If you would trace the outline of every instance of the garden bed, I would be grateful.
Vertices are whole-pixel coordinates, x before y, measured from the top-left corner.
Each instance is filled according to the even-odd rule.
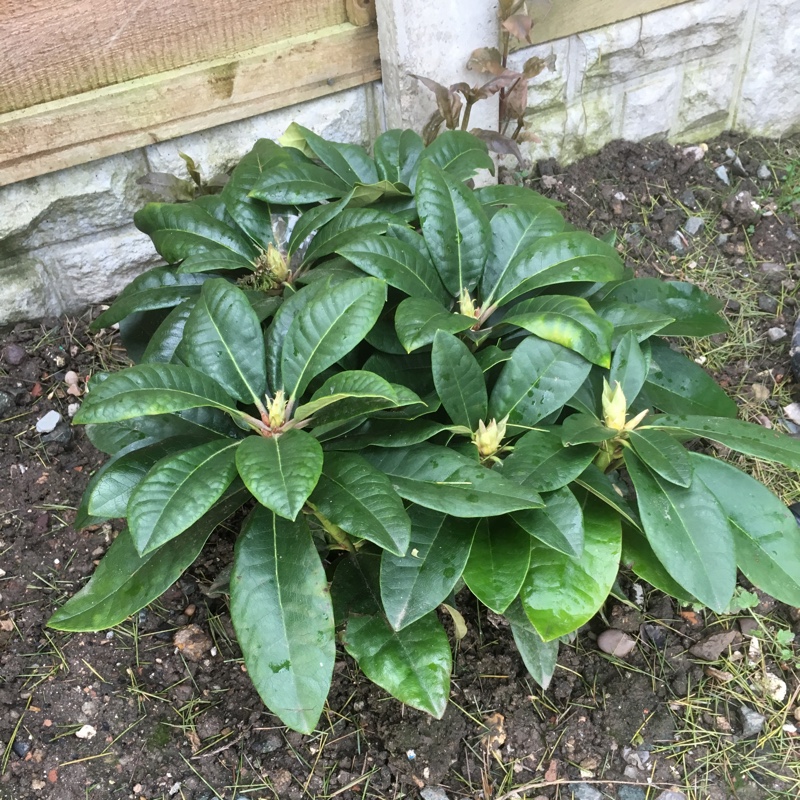
[[[762,596],[742,594],[742,620],[677,608],[673,600],[646,589],[641,604],[612,603],[562,651],[551,687],[543,693],[527,676],[502,619],[480,612],[466,590],[458,597],[468,632],[456,647],[451,702],[441,722],[404,707],[362,677],[348,657],[339,654],[328,709],[314,737],[287,732],[263,706],[245,672],[217,581],[231,557],[234,534],[220,530],[189,572],[160,600],[113,631],[70,635],[44,628],[48,616],[85,581],[119,529],[113,523],[76,531],[70,526],[85,483],[105,458],[90,445],[82,429],[68,426],[69,406],[81,399],[66,392],[75,372],[79,394],[88,374],[125,362],[113,332],[87,333],[88,316],[19,326],[3,337],[0,367],[0,664],[0,798],[225,798],[478,798],[526,797],[641,800],[671,787],[695,799],[795,797],[800,786],[794,715],[799,687],[792,636],[796,613]],[[792,397],[789,344],[796,315],[799,179],[795,172],[799,151],[794,143],[743,142],[729,135],[710,143],[707,151],[664,144],[615,143],[565,170],[550,162],[539,165],[532,186],[564,202],[568,220],[599,235],[615,229],[625,259],[641,273],[692,281],[724,300],[733,332],[692,343],[692,352],[737,399],[747,420],[778,426]],[[610,626],[637,637],[637,648],[623,659],[599,653],[595,637]],[[800,499],[798,479],[760,464],[750,465],[788,503]],[[729,629],[735,634],[716,662],[687,653],[695,642]],[[761,685],[767,672],[787,683],[786,698],[775,701]],[[37,432],[36,423],[53,409],[64,418],[50,433]],[[638,591],[624,575],[618,588],[635,602]]]

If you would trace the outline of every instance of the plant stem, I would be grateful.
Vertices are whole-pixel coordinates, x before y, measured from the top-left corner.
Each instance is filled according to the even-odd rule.
[[[354,554],[356,550],[347,533],[338,526],[333,523],[312,504],[308,502],[308,506],[323,528],[342,549]]]

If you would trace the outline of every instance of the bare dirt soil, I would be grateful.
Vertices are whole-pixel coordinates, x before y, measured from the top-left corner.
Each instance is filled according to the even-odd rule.
[[[441,721],[404,707],[361,677],[348,657],[341,653],[326,713],[313,737],[289,732],[265,709],[247,678],[228,617],[226,600],[212,585],[232,556],[234,531],[218,530],[198,562],[159,601],[114,630],[70,636],[44,627],[51,612],[84,583],[120,528],[118,522],[76,531],[71,525],[83,488],[104,458],[69,421],[69,408],[89,374],[125,359],[113,333],[87,334],[87,316],[19,325],[2,337],[0,364],[0,796],[1,800],[115,798],[199,800],[257,798],[418,798],[558,798],[644,800],[669,789],[699,800],[795,798],[800,782],[794,724],[799,684],[792,636],[798,629],[796,611],[748,594],[738,619],[677,607],[675,602],[622,574],[618,590],[635,602],[612,601],[569,645],[563,645],[554,681],[544,693],[528,678],[503,620],[479,608],[466,589],[458,597],[469,630],[455,648],[452,701]],[[722,298],[739,344],[723,335],[693,351],[735,396],[749,418],[778,426],[795,387],[789,369],[789,344],[796,314],[798,219],[786,166],[797,151],[793,144],[741,141],[731,135],[711,142],[707,153],[670,145],[617,143],[567,169],[543,162],[528,180],[534,187],[565,202],[569,221],[600,235],[615,229],[624,258],[641,273],[694,280]],[[610,626],[633,635],[638,647],[623,659],[605,655],[596,646],[597,635]],[[698,641],[729,630],[728,644],[708,661],[687,651]],[[767,672],[787,684],[784,700],[770,699],[762,678]],[[65,420],[49,433],[37,433],[36,422],[53,409]],[[799,499],[796,483],[768,474],[788,502]],[[732,198],[747,190],[760,209]],[[714,171],[724,165],[730,186]]]

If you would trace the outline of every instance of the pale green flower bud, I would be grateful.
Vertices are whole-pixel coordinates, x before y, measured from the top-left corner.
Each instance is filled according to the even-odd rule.
[[[481,458],[487,458],[493,456],[500,448],[506,433],[506,428],[508,415],[498,422],[493,418],[487,425],[481,420],[478,424],[478,430],[473,435],[473,440],[478,449]]]

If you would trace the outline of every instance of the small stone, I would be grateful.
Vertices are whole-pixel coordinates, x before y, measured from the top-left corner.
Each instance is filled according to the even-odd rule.
[[[738,625],[740,630],[743,635],[748,636],[752,635],[760,628],[758,621],[752,617],[743,617],[738,620]]]
[[[689,654],[697,658],[707,661],[716,661],[727,648],[731,646],[737,638],[740,638],[738,631],[732,630],[706,637],[688,649]]]
[[[733,314],[738,314],[741,310],[741,306],[740,302],[731,298],[732,299],[728,299],[725,305],[725,310]]]
[[[769,671],[765,671],[763,675],[757,676],[754,682],[765,696],[777,702],[781,702],[786,698],[787,690],[786,682]]]
[[[770,343],[775,344],[781,341],[786,338],[788,334],[784,328],[778,327],[773,327],[768,329],[767,333],[767,337]]]
[[[758,309],[766,313],[773,315],[777,314],[778,304],[775,298],[765,294],[760,294],[757,299],[757,305]]]
[[[654,800],[686,800],[686,796],[683,792],[671,790],[667,790],[658,795]]]
[[[39,791],[45,788],[47,782],[37,779],[33,779],[31,782],[31,786],[35,791]]]
[[[761,264],[760,269],[763,272],[769,274],[780,274],[785,272],[786,268],[782,265],[778,263],[774,262],[765,262]]]
[[[730,159],[735,159],[737,156],[736,152],[732,149],[733,148],[727,147],[725,153],[726,157]]]
[[[636,786],[621,786],[618,791],[617,796],[618,800],[645,800],[646,796],[645,791],[643,788]]]
[[[668,239],[668,243],[670,247],[676,255],[685,255],[688,248],[688,243],[684,236],[676,230]]]
[[[12,396],[5,392],[0,391],[0,421],[15,408],[15,402]]]
[[[720,180],[727,185],[730,185],[730,181],[727,168],[723,164],[715,169],[715,173]]]
[[[79,377],[77,373],[71,370],[65,373],[64,379],[64,383],[69,386],[73,386],[77,385],[79,381]]]
[[[703,229],[705,222],[702,217],[693,216],[688,218],[684,224],[683,228],[686,233],[691,236],[695,236]]]
[[[27,355],[26,351],[19,344],[12,343],[5,347],[2,352],[3,359],[11,366],[19,366],[26,357]]]
[[[42,418],[37,421],[36,426],[36,431],[39,433],[49,433],[53,431],[62,419],[61,415],[56,410],[51,410],[45,414]]]
[[[212,646],[212,641],[198,625],[192,624],[178,630],[175,634],[173,641],[176,648],[187,658],[192,661],[199,662],[208,652]]]
[[[578,784],[572,788],[572,792],[574,800],[602,800],[602,796],[601,792],[592,786],[587,784]]]
[[[684,155],[692,157],[695,161],[699,161],[703,159],[707,151],[707,145],[702,144],[700,145],[696,145],[684,147],[682,151]]]
[[[692,210],[697,210],[698,206],[697,200],[692,189],[687,189],[680,195],[679,199],[682,204],[688,208]]]
[[[721,233],[716,238],[715,242],[718,247],[721,247],[727,243],[731,234]]]
[[[449,798],[445,791],[438,787],[425,787],[420,791],[420,795],[423,800],[449,800]]]
[[[772,172],[766,164],[761,164],[758,168],[757,173],[757,177],[761,180],[770,180],[772,177]]]
[[[96,736],[97,732],[96,728],[91,725],[86,724],[82,726],[79,730],[75,732],[75,736],[80,739],[90,740]]]
[[[196,612],[196,604],[188,604],[184,610],[184,615],[188,617],[193,617]]]
[[[751,709],[746,706],[742,705],[740,709],[740,715],[742,720],[743,728],[741,736],[747,738],[758,735],[761,731],[766,721],[765,716]]]
[[[619,657],[623,657],[629,654],[636,646],[635,640],[629,635],[617,629],[608,629],[598,636],[597,643],[599,649],[606,653]]]
[[[760,206],[756,203],[749,191],[743,190],[733,194],[724,201],[722,205],[722,212],[736,225],[741,226],[745,226],[756,223],[760,219],[761,213]]]
[[[69,418],[73,418],[80,408],[80,403],[72,403],[67,406],[67,411]]]
[[[28,754],[31,749],[31,744],[30,740],[18,737],[14,741],[12,747],[13,753],[20,758],[24,758]]]
[[[65,444],[72,440],[73,434],[73,429],[69,424],[63,423],[65,424],[59,424],[53,431],[42,436],[42,441],[46,443],[54,443]]]

